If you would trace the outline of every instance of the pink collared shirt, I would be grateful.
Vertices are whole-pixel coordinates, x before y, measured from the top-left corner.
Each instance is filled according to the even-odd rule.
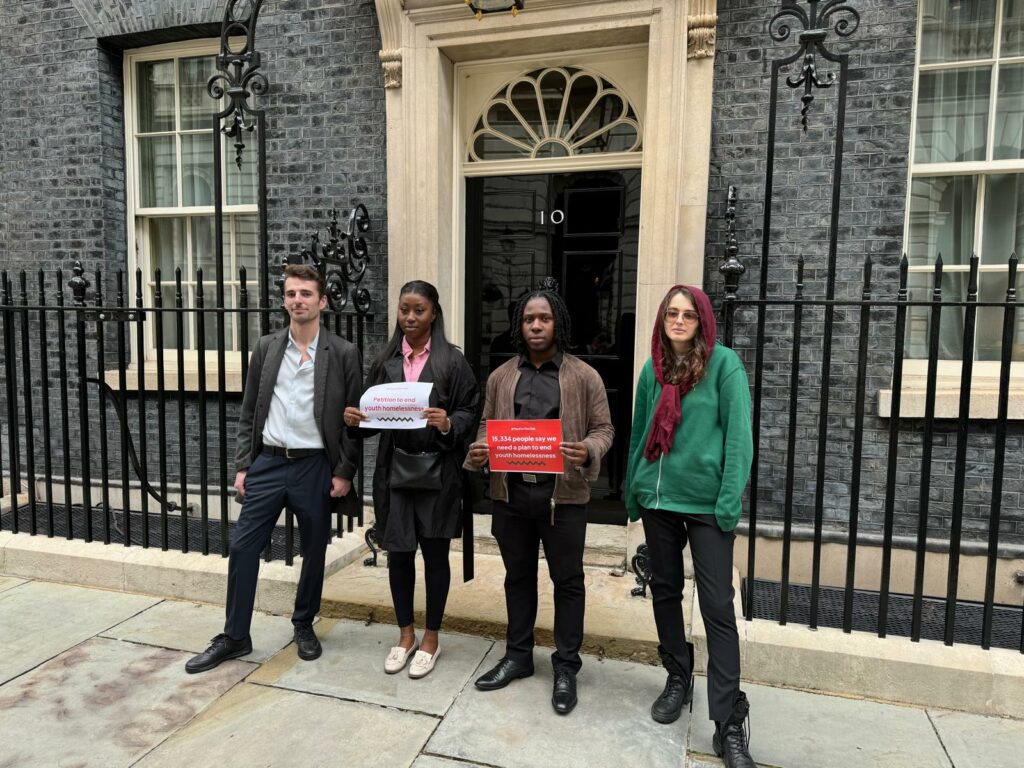
[[[405,379],[408,382],[417,382],[429,357],[430,351],[430,339],[428,339],[421,354],[414,358],[412,348],[404,337],[402,343],[403,364]]]

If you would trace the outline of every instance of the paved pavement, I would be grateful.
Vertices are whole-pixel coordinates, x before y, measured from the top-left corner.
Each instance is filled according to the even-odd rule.
[[[698,678],[692,715],[669,726],[656,725],[647,712],[664,679],[660,669],[642,664],[586,657],[579,679],[580,705],[564,719],[552,713],[546,648],[536,652],[537,675],[498,692],[480,693],[472,687],[473,678],[500,656],[502,644],[466,635],[442,634],[442,652],[434,673],[421,681],[382,673],[383,658],[396,635],[394,626],[328,619],[317,623],[325,654],[313,663],[297,659],[287,618],[258,615],[254,624],[254,654],[201,675],[184,674],[184,661],[221,629],[222,608],[0,576],[0,768],[62,766],[128,767],[341,766],[348,768],[466,768],[471,765],[504,768],[676,768],[721,766],[712,754],[703,678]],[[783,768],[1017,768],[1024,743],[1024,722],[747,685],[752,707],[752,752],[762,765]]]

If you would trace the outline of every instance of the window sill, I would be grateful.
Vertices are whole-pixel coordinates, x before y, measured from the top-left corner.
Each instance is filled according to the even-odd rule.
[[[972,388],[970,408],[970,418],[980,420],[995,420],[998,416],[999,388],[987,386]],[[924,418],[927,391],[925,386],[914,383],[902,386],[899,414],[900,419]],[[960,405],[960,388],[936,388],[935,411],[935,419],[955,419],[959,417]],[[1024,420],[1024,382],[1013,381],[1009,393],[1008,420]],[[883,389],[878,392],[878,415],[882,418],[891,418],[893,389]]]
[[[241,370],[237,368],[225,367],[225,393],[243,393]],[[186,365],[184,372],[184,392],[199,392],[200,372],[197,366]],[[179,391],[178,371],[176,367],[165,366],[163,380],[164,392],[175,393]],[[145,367],[145,390],[150,393],[156,393],[159,383],[155,363],[149,362]],[[210,365],[205,368],[205,386],[208,393],[216,394],[218,390],[218,371],[216,365]],[[125,391],[139,391],[138,367],[131,365],[125,369]],[[104,372],[104,382],[115,391],[120,391],[120,369],[112,369]]]

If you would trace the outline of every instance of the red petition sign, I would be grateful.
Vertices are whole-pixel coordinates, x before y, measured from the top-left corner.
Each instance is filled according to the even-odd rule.
[[[491,470],[530,473],[551,473],[560,474],[564,472],[564,463],[560,448],[562,440],[561,422],[557,419],[545,420],[488,420],[486,425],[489,451],[489,462]]]

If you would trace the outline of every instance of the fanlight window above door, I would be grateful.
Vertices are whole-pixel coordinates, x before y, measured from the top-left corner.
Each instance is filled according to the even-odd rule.
[[[468,161],[475,162],[531,158],[557,158],[606,153],[637,152],[642,148],[642,130],[635,109],[623,92],[603,77],[591,71],[569,67],[559,67],[533,71],[509,82],[487,103],[468,143]]]

